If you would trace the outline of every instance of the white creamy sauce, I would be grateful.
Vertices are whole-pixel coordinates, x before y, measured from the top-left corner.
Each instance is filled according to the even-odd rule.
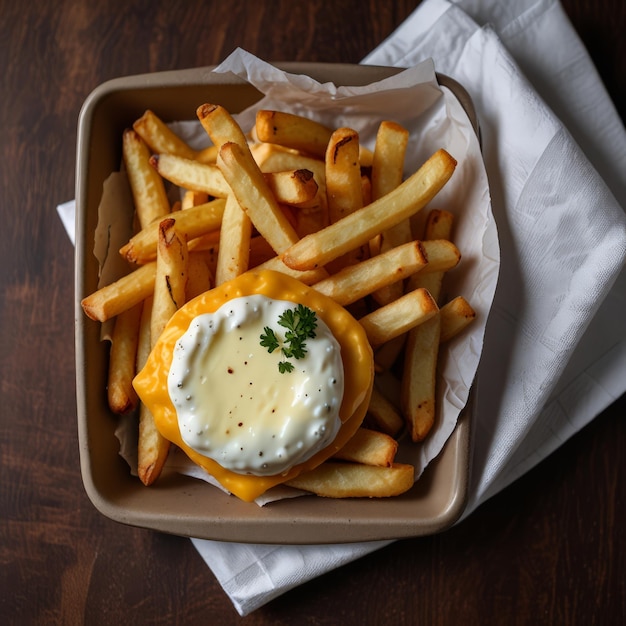
[[[344,390],[344,376],[339,344],[325,323],[317,317],[316,337],[306,339],[306,355],[300,359],[287,359],[295,366],[292,372],[279,373],[278,362],[286,360],[278,348],[271,353],[259,343],[265,327],[270,327],[281,341],[286,330],[278,324],[279,315],[296,307],[295,303],[254,295],[230,300],[214,313],[203,314],[193,319],[187,331],[176,343],[168,379],[168,392],[177,412],[179,429],[186,444],[196,451],[234,472],[261,476],[279,474],[308,459],[333,441],[341,425],[339,412]]]

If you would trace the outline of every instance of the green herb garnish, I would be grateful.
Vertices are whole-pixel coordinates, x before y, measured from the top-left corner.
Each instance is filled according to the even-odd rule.
[[[288,309],[278,318],[278,324],[287,329],[281,342],[272,329],[266,326],[260,337],[260,345],[267,348],[270,354],[279,347],[285,358],[302,359],[306,353],[305,341],[316,336],[315,330],[317,326],[317,320],[315,312],[308,307],[298,304],[295,309]],[[278,363],[279,373],[292,372],[294,368],[293,363],[286,361],[282,361]]]

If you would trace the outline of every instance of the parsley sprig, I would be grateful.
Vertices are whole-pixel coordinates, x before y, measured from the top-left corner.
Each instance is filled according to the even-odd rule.
[[[279,348],[286,359],[302,359],[306,354],[306,340],[316,336],[315,330],[317,326],[317,320],[315,312],[302,304],[298,304],[294,309],[288,309],[278,317],[278,324],[286,329],[283,340],[279,340],[275,332],[268,326],[264,327],[264,332],[260,337],[260,345],[267,348],[269,353]],[[290,362],[285,360],[279,362],[278,367],[280,374],[294,371],[294,365]]]

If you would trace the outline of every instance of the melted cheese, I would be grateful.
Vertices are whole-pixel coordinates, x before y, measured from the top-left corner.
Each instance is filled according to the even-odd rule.
[[[279,474],[308,459],[332,442],[340,427],[339,409],[343,395],[344,377],[339,345],[326,324],[318,319],[314,337],[307,339],[304,357],[290,361],[294,370],[280,373],[279,363],[287,361],[279,348],[270,351],[261,345],[260,338],[270,327],[280,342],[286,341],[278,320],[281,315],[295,307],[292,302],[271,299],[259,294],[230,300],[215,312],[198,315],[175,345],[168,381],[168,391],[177,413],[182,440],[195,451],[218,462],[222,467],[238,473],[247,473],[259,476]]]
[[[144,368],[135,378],[134,385],[141,399],[152,413],[157,427],[163,436],[178,446],[195,462],[216,478],[226,489],[243,500],[252,501],[271,487],[291,479],[303,471],[314,468],[339,450],[349,440],[360,425],[366,413],[373,384],[373,362],[372,351],[361,325],[342,307],[329,298],[294,279],[278,272],[265,270],[249,272],[199,296],[185,305],[172,317],[154,348]],[[310,457],[277,474],[258,476],[236,472],[192,448],[182,437],[176,409],[169,395],[168,378],[177,341],[187,332],[193,320],[200,315],[217,311],[222,305],[234,299],[258,294],[272,299],[302,304],[316,311],[318,319],[323,321],[339,344],[344,373],[344,391],[338,413],[341,423],[334,440]],[[276,378],[286,376],[276,372]]]

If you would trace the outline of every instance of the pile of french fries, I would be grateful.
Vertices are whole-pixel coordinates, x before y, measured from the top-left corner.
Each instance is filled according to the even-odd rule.
[[[291,485],[326,497],[380,497],[396,495],[408,490],[414,482],[414,467],[395,461],[399,435],[405,433],[415,443],[426,438],[436,421],[437,360],[442,346],[476,317],[471,305],[461,296],[442,303],[442,280],[459,262],[461,254],[451,240],[454,216],[445,210],[431,210],[425,221],[414,218],[435,196],[454,173],[456,162],[443,148],[434,153],[417,171],[405,179],[403,175],[409,132],[397,123],[384,121],[380,124],[373,151],[361,146],[357,132],[348,128],[331,129],[309,119],[284,112],[259,110],[255,127],[244,132],[229,112],[219,105],[204,104],[197,108],[197,117],[212,142],[208,149],[193,150],[150,110],[123,134],[123,159],[135,205],[137,230],[119,252],[135,268],[127,275],[84,298],[81,305],[89,318],[102,322],[114,318],[107,390],[110,409],[119,414],[139,410],[138,475],[146,486],[158,479],[171,445],[160,435],[149,412],[139,401],[131,383],[172,314],[192,297],[254,268],[267,268],[289,274],[345,306],[362,323],[375,354],[375,383],[366,420],[351,441],[332,459],[290,481]],[[170,204],[167,191],[173,185],[181,189],[180,200]]]

